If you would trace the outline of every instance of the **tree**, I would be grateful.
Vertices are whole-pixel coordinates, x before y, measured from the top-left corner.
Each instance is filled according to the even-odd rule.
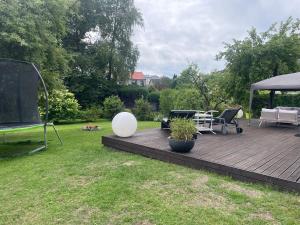
[[[72,1],[58,0],[46,1],[26,0],[28,1],[18,0],[5,0],[0,2],[0,57],[5,58],[11,58],[34,62],[39,68],[41,70],[47,85],[50,90],[61,84],[59,77],[59,74],[64,73],[68,70],[68,62],[70,58],[67,52],[62,45],[62,38],[67,34],[66,21],[66,15]]]
[[[70,31],[67,37],[65,37],[64,42],[68,49],[73,52],[73,59],[70,73],[64,79],[67,85],[75,94],[79,99],[80,104],[85,107],[94,104],[94,101],[102,101],[105,97],[116,94],[117,90],[112,90],[119,84],[123,84],[128,78],[130,72],[134,70],[139,55],[137,47],[132,43],[131,38],[133,32],[133,28],[142,24],[142,18],[140,12],[135,8],[133,0],[79,0],[73,7],[74,14],[70,16],[69,21]],[[104,88],[102,84],[106,87],[110,86],[112,89]],[[92,35],[89,39],[88,35]],[[78,83],[79,80],[83,82]]]
[[[172,87],[172,79],[171,79],[168,77],[165,76],[161,77],[161,78],[157,80],[153,80],[153,84],[154,88],[158,90],[167,89]]]
[[[233,40],[233,44],[225,43],[225,51],[221,52],[217,57],[217,59],[225,59],[227,62],[226,68],[229,81],[226,87],[227,92],[239,103],[244,105],[247,104],[249,91],[251,83],[282,74],[299,71],[300,67],[299,63],[300,55],[300,19],[294,20],[290,17],[288,20],[279,24],[274,24],[265,32],[261,33],[257,33],[256,29],[252,28],[248,33],[248,37],[243,40]]]
[[[99,11],[99,15],[97,19],[97,26],[99,27],[99,31],[100,42],[108,43],[109,52],[108,65],[107,78],[110,79],[118,80],[118,76],[125,75],[124,72],[126,73],[126,77],[128,77],[128,72],[133,71],[135,66],[138,54],[137,48],[133,46],[133,44],[130,39],[135,25],[142,25],[143,23],[141,13],[135,8],[133,0],[102,0],[101,4],[97,4]]]
[[[90,91],[97,87],[97,100],[107,96],[102,88],[106,80],[111,80],[115,84],[124,82],[128,77],[129,72],[134,70],[139,54],[136,46],[132,43],[131,38],[134,26],[143,24],[141,14],[134,5],[134,0],[53,0],[49,1],[31,0],[1,0],[0,5],[0,57],[17,59],[34,62],[40,69],[50,92],[54,89],[63,88],[62,78],[71,91],[75,91],[76,97],[80,95],[96,95]],[[78,80],[83,80],[83,86],[76,90]],[[101,85],[95,85],[100,81]]]
[[[210,74],[205,74],[201,73],[199,67],[195,64],[191,64],[185,69],[181,73],[179,77],[177,77],[177,88],[181,89],[192,88],[196,89],[199,94],[199,101],[204,110],[215,109],[219,109],[220,105],[229,101],[228,96],[224,90],[224,87],[227,83],[226,78],[223,72],[214,72]]]
[[[170,89],[164,89],[163,91],[162,89],[159,100],[160,104],[160,109],[162,113],[166,116],[168,116],[171,110],[174,109],[174,101],[173,103],[174,97],[174,90]]]
[[[188,88],[190,89],[184,89],[176,90],[175,93],[173,101],[174,103],[174,109],[185,110],[198,110],[202,109],[202,101],[199,93],[198,90],[193,88]]]
[[[75,13],[69,18],[69,24],[71,27],[69,35],[64,40],[65,44],[71,49],[76,52],[82,52],[88,48],[92,48],[96,51],[100,51],[106,53],[101,55],[102,57],[101,61],[105,62],[104,67],[102,64],[102,69],[104,69],[106,78],[110,80],[122,82],[128,78],[128,73],[134,70],[139,55],[137,47],[131,41],[134,26],[142,26],[143,22],[141,14],[134,5],[134,0],[81,0],[73,6]],[[88,33],[93,37],[87,37]],[[91,53],[91,51],[87,51],[86,53]]]

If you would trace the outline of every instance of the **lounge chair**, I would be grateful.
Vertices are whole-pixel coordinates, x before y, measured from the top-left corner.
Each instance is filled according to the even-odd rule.
[[[237,114],[241,108],[236,108],[234,109],[227,109],[223,111],[220,115],[220,116],[212,118],[213,122],[212,121],[212,125],[222,125],[222,126],[221,130],[223,134],[227,134],[228,132],[228,126],[233,126],[236,128],[236,132],[238,133],[242,133],[243,131],[244,130],[240,127],[239,126],[238,122],[235,118]]]

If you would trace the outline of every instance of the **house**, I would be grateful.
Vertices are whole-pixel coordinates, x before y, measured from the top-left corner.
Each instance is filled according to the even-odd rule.
[[[128,84],[135,84],[141,86],[147,86],[147,87],[151,86],[155,84],[155,82],[159,82],[160,78],[159,76],[155,75],[144,75],[144,73],[142,72],[134,72],[130,74],[130,78],[129,79]]]
[[[128,81],[128,84],[135,84],[140,86],[144,86],[146,85],[146,81],[145,76],[143,72],[134,72],[130,74],[130,77]]]
[[[145,75],[145,85],[147,86],[151,86],[155,84],[155,82],[159,82],[160,78],[159,76],[155,75]]]

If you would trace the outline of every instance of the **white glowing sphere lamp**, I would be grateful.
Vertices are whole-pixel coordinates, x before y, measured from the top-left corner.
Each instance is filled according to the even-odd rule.
[[[132,113],[126,112],[120,112],[113,118],[112,123],[112,129],[115,135],[119,136],[120,137],[128,137],[133,136],[137,129],[137,121],[135,117]]]
[[[243,113],[244,114],[242,109],[241,108],[238,112],[236,117],[239,119],[243,117]]]

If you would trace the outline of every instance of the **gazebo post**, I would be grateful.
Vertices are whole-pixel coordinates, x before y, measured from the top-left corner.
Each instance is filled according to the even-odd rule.
[[[251,124],[251,119],[252,107],[252,103],[254,92],[254,91],[251,86],[250,92],[249,105],[249,111],[248,126],[252,125]]]
[[[270,110],[271,109],[273,108],[273,104],[275,93],[274,89],[273,91],[272,89],[270,92],[269,106]]]

